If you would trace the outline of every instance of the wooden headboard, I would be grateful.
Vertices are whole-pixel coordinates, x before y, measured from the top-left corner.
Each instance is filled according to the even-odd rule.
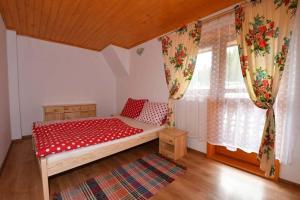
[[[85,118],[90,117],[96,117],[96,104],[66,104],[64,105],[47,105],[43,106],[44,116],[44,121],[62,120],[67,119]]]

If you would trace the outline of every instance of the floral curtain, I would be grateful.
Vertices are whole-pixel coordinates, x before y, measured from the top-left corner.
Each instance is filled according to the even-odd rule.
[[[201,24],[197,21],[184,26],[173,32],[161,37],[160,39],[162,44],[162,51],[163,55],[166,80],[168,86],[169,92],[168,111],[167,122],[169,127],[175,127],[174,108],[174,101],[182,98],[192,78],[196,61],[197,56],[199,47],[201,29]]]
[[[266,118],[258,156],[261,170],[266,171],[265,175],[269,177],[273,177],[275,173],[275,169],[274,165],[275,159],[275,115],[273,107],[278,91],[281,79],[285,66],[289,43],[291,35],[291,27],[297,6],[297,0],[264,0],[260,1],[251,1],[253,5],[237,6],[235,12],[235,21],[242,73],[246,86],[249,95],[254,104],[260,108],[267,109]]]

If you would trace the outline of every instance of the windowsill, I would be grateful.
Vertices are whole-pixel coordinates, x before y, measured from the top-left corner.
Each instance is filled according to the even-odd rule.
[[[256,175],[264,177],[264,172],[260,170],[259,169],[256,165],[253,165],[236,159],[222,155],[216,154],[215,154],[208,158],[210,158],[219,162],[221,162],[225,164],[242,170],[245,171],[249,172]]]
[[[242,170],[248,172],[274,181],[278,181],[279,177],[280,164],[278,159],[277,161],[276,159],[275,164],[276,172],[274,178],[269,178],[265,177],[264,172],[261,170],[260,170],[259,166],[253,163],[244,161],[230,156],[231,155],[226,155],[218,153],[216,150],[217,145],[214,145],[207,143],[207,157],[214,160],[225,164]]]

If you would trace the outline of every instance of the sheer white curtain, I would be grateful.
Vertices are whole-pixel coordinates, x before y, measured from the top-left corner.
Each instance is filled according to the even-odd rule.
[[[265,111],[256,107],[251,101],[246,90],[241,73],[234,23],[234,15],[230,14],[216,20],[203,24],[200,44],[200,48],[193,77],[189,87],[182,100],[175,103],[175,118],[177,127],[189,131],[189,137],[193,138],[197,138],[201,141],[206,140],[212,144],[224,146],[233,151],[239,148],[247,152],[258,152],[265,119]],[[277,138],[276,142],[277,148],[277,158],[282,158],[282,144],[285,122],[285,112],[286,106],[279,93],[278,102],[275,106],[275,112],[277,112]],[[283,89],[282,96],[287,93]]]
[[[283,77],[289,80],[283,82],[287,82],[287,85],[281,87],[279,93],[283,98],[285,94],[286,108],[286,121],[284,129],[284,133],[281,138],[281,146],[280,151],[278,154],[280,159],[282,163],[286,164],[290,164],[292,160],[292,153],[296,136],[299,132],[300,125],[299,124],[299,117],[300,105],[299,101],[300,95],[300,6],[298,6],[296,14],[295,23],[291,40],[289,52],[288,57],[287,73]]]

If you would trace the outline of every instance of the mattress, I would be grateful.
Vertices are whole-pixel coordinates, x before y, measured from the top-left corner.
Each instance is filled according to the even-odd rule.
[[[129,118],[121,116],[114,116],[114,118],[117,118],[121,120],[127,124],[133,127],[143,129],[143,132],[142,132],[138,134],[110,141],[98,144],[69,151],[61,152],[62,153],[53,154],[46,156],[47,162],[48,163],[55,162],[66,159],[66,158],[70,157],[83,155],[100,147],[108,146],[112,144],[114,144],[120,142],[128,141],[135,138],[141,137],[148,134],[161,130],[165,128],[165,126],[160,126],[148,124]]]

